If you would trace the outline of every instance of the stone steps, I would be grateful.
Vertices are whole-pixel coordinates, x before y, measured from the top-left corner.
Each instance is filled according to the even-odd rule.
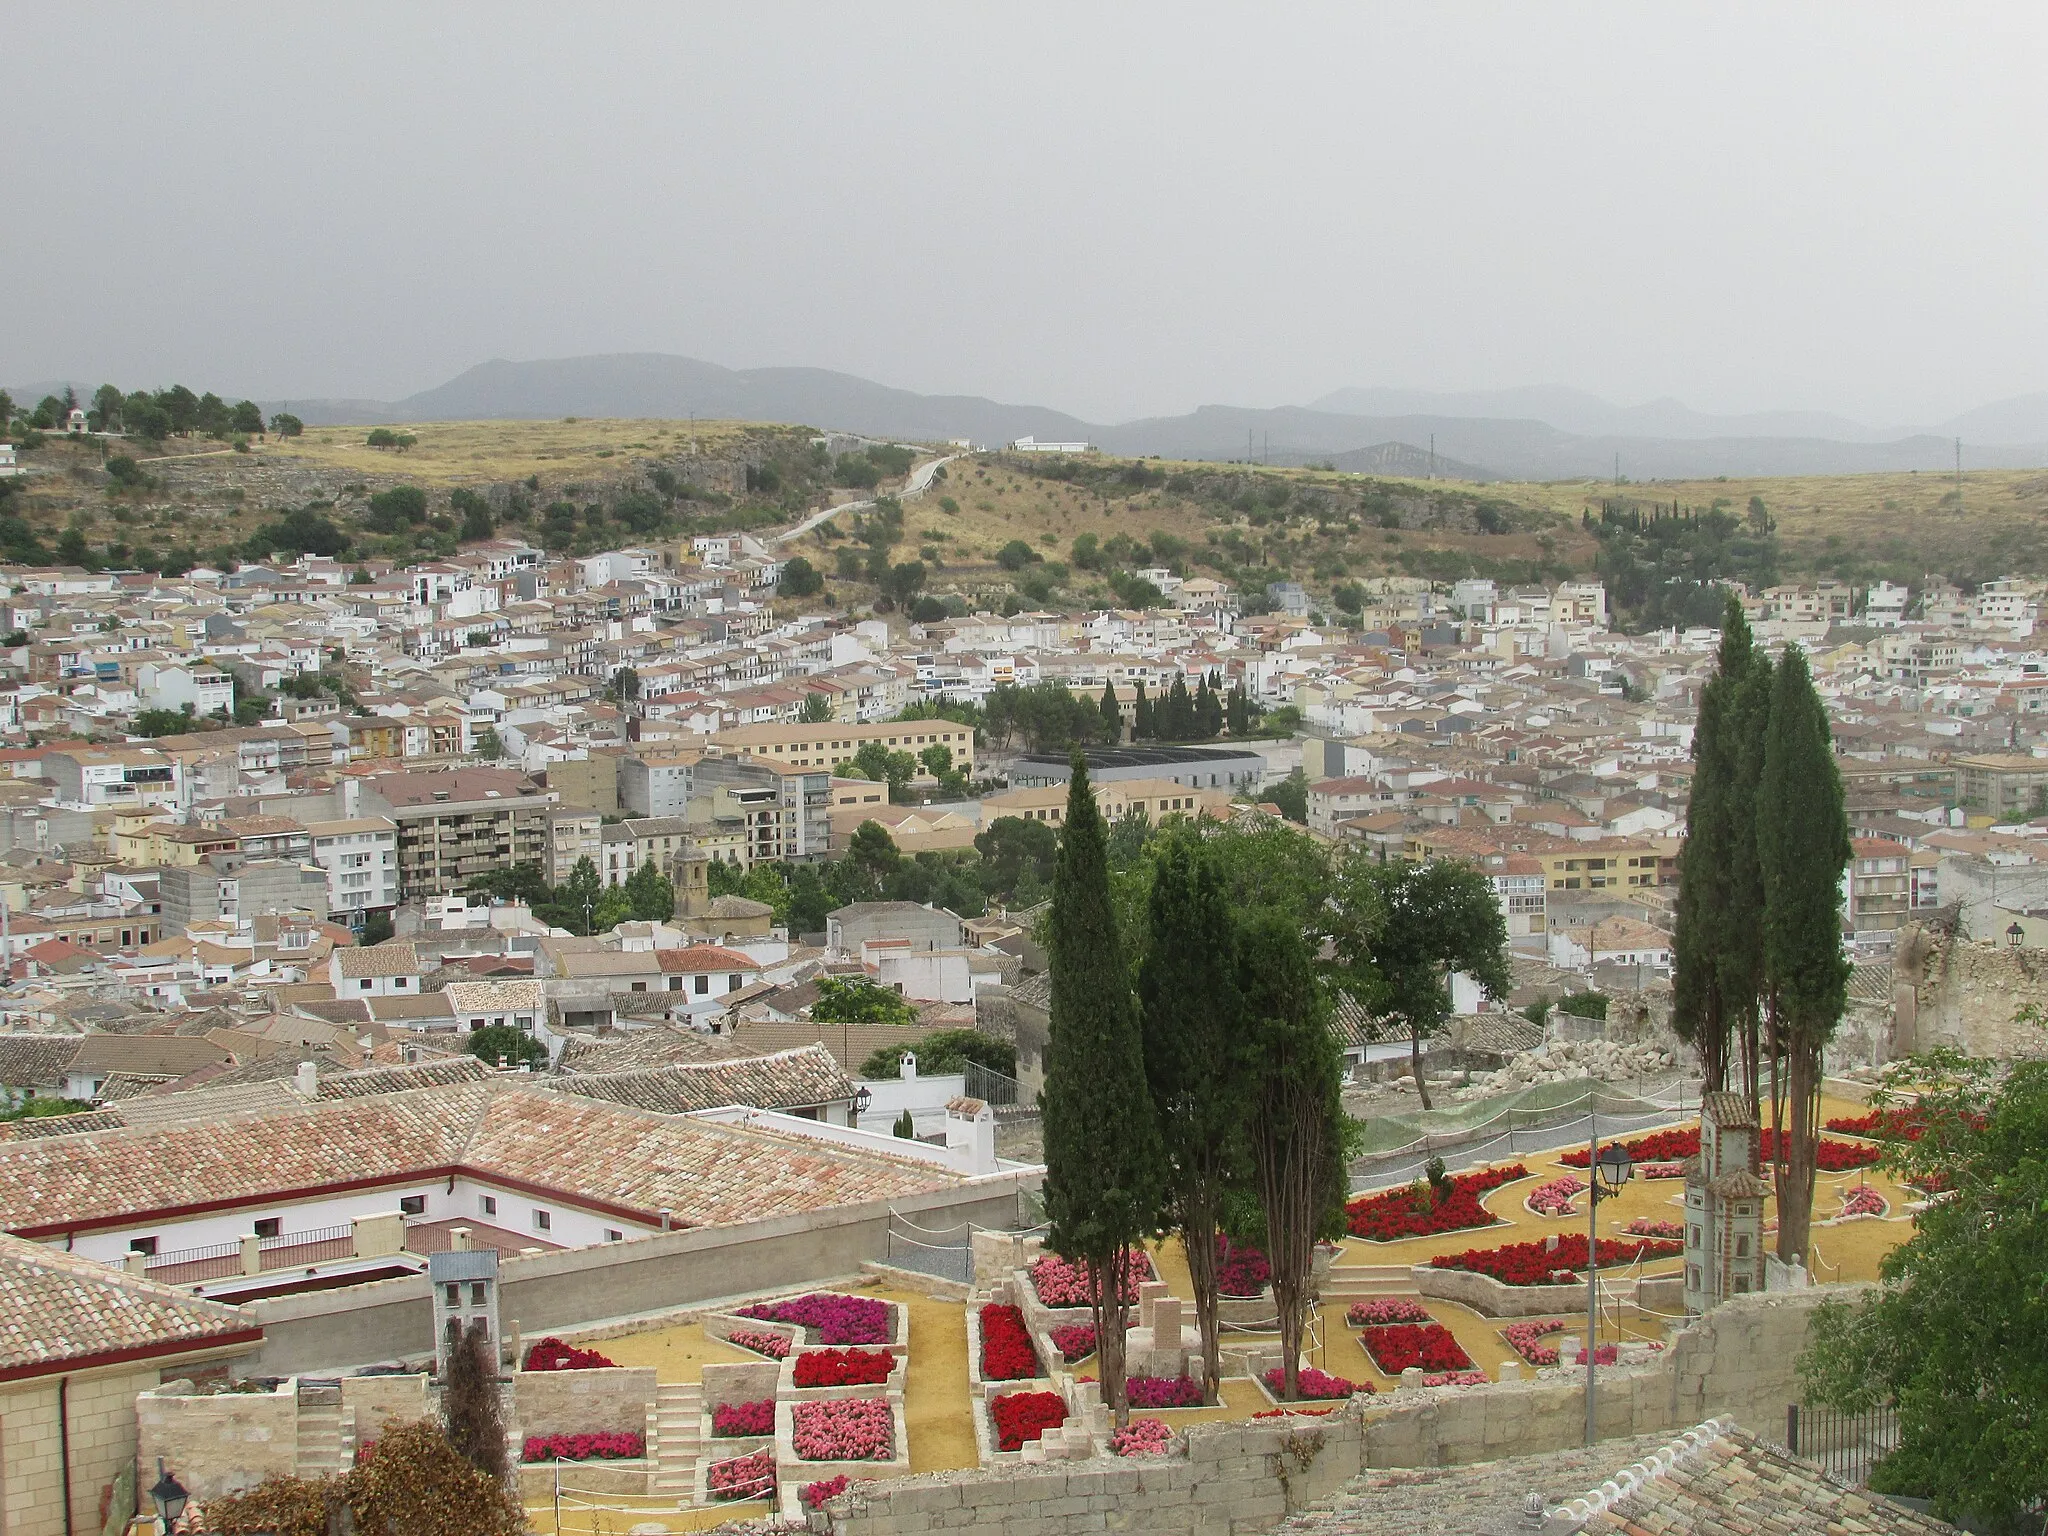
[[[1321,1293],[1324,1299],[1368,1297],[1414,1293],[1415,1281],[1410,1267],[1395,1265],[1372,1265],[1344,1266],[1331,1267],[1323,1279]]]
[[[687,1496],[694,1486],[696,1466],[700,1452],[700,1422],[702,1410],[702,1390],[698,1384],[659,1384],[653,1418],[654,1430],[653,1443],[648,1446],[648,1457],[655,1467],[649,1483],[654,1490]]]

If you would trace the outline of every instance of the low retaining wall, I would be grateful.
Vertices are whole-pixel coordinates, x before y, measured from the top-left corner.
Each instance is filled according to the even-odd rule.
[[[154,1469],[155,1459],[162,1456],[189,1489],[208,1498],[249,1489],[271,1476],[291,1476],[297,1473],[299,1407],[295,1382],[287,1382],[270,1392],[185,1395],[189,1388],[175,1383],[136,1395],[134,1406],[139,1464]]]
[[[514,1372],[505,1407],[506,1419],[525,1437],[599,1432],[644,1434],[657,1391],[656,1372],[652,1367],[614,1367],[602,1369]]]

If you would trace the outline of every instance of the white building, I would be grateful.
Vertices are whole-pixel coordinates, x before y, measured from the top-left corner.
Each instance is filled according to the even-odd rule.
[[[1548,945],[1550,963],[1559,969],[1585,971],[1601,965],[1633,965],[1667,972],[1672,964],[1671,935],[1635,918],[1609,917],[1586,927],[1551,928]]]
[[[1903,622],[1911,597],[1910,589],[1882,580],[1868,590],[1863,617],[1865,623],[1876,628],[1897,628]]]
[[[1008,445],[1011,451],[1030,453],[1086,453],[1092,451],[1092,445],[1086,442],[1039,442],[1033,437],[1027,436],[1018,439]]]
[[[337,1000],[371,997],[420,995],[423,967],[411,943],[393,941],[368,947],[349,947],[334,949],[329,960],[329,981]]]
[[[146,663],[137,669],[136,690],[148,707],[176,711],[188,708],[193,715],[204,718],[218,712],[231,715],[234,709],[235,691],[232,677],[212,667],[177,664]]]
[[[312,841],[311,858],[327,874],[330,913],[338,917],[357,917],[367,912],[392,908],[399,902],[395,824],[382,816],[356,819],[312,822],[307,829]]]

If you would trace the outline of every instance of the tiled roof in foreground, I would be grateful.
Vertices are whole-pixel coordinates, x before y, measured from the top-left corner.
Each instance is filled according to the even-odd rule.
[[[960,1180],[950,1170],[912,1157],[749,1127],[717,1125],[532,1086],[512,1076],[156,1127],[0,1142],[0,1229],[32,1236],[126,1224],[146,1214],[260,1204],[296,1192],[414,1182],[462,1170],[478,1178],[513,1181],[653,1225],[665,1208],[684,1226],[729,1223],[939,1190]]]
[[[737,1105],[773,1110],[811,1107],[852,1099],[854,1088],[830,1051],[817,1043],[783,1051],[728,1060],[679,1064],[607,1074],[579,1074],[548,1081],[549,1086],[565,1092],[672,1114]]]
[[[257,1324],[239,1309],[205,1300],[79,1256],[7,1236],[0,1236],[0,1380],[43,1374],[104,1357],[180,1353],[257,1338]]]

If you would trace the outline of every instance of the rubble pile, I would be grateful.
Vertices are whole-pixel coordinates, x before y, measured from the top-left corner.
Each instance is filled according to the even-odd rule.
[[[1638,1044],[1604,1040],[1583,1041],[1552,1041],[1533,1051],[1519,1053],[1497,1072],[1473,1079],[1486,1092],[1503,1092],[1534,1084],[1592,1077],[1607,1082],[1623,1082],[1668,1071],[1679,1065],[1672,1051],[1654,1044]]]

